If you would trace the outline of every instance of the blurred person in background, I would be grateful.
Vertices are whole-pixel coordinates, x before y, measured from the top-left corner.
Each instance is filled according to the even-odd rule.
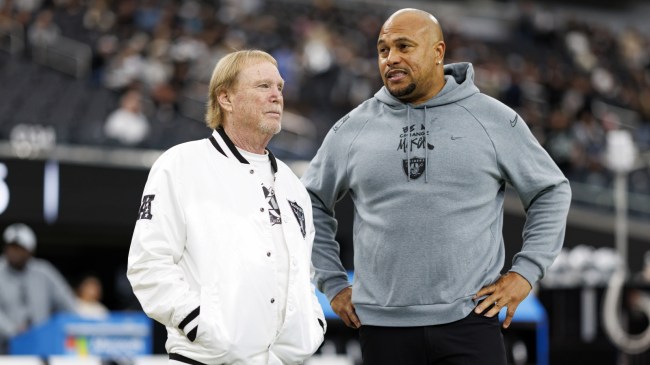
[[[142,144],[146,139],[150,131],[150,126],[148,121],[142,110],[142,95],[140,91],[133,89],[126,92],[121,98],[119,108],[112,112],[108,117],[104,126],[104,132],[107,137],[116,141],[125,146],[136,146]]]
[[[507,307],[504,329],[510,325],[517,307],[551,264],[562,247],[571,194],[567,179],[534,137],[521,117],[509,107],[479,91],[473,82],[474,72],[471,63],[443,64],[446,47],[439,23],[431,14],[415,9],[403,9],[390,16],[381,29],[377,43],[379,70],[385,86],[333,126],[302,179],[311,195],[316,233],[312,258],[318,287],[329,298],[333,310],[349,327],[358,328],[364,364],[506,364],[506,352],[497,314]],[[502,234],[504,193],[507,182],[515,188],[527,212],[522,248],[514,257],[511,269],[504,274],[505,249]],[[351,288],[339,256],[339,246],[335,239],[337,223],[334,213],[336,203],[348,192],[355,205],[354,232],[354,282]]]
[[[21,223],[16,223],[7,227],[3,233],[4,245],[3,256],[0,257],[0,353],[5,353],[8,349],[8,340],[12,337],[25,332],[33,326],[42,323],[58,312],[76,312],[76,305],[73,291],[58,270],[50,263],[44,260],[33,257],[37,242],[36,236],[30,227]]]
[[[47,8],[39,12],[33,25],[29,28],[28,39],[32,45],[41,49],[44,49],[54,44],[59,36],[61,31],[57,24],[53,21],[53,12]]]
[[[311,250],[314,233],[309,195],[300,181],[286,165],[275,158],[266,147],[271,138],[280,131],[284,104],[282,93],[284,82],[279,73],[275,59],[266,52],[252,50],[230,53],[217,63],[210,83],[206,119],[208,126],[214,130],[210,137],[176,146],[164,153],[152,167],[145,188],[128,258],[127,273],[135,294],[147,314],[167,327],[166,349],[172,362],[194,364],[300,364],[314,353],[323,341],[326,325],[323,313],[311,283]]]
[[[109,315],[109,309],[102,303],[103,293],[103,287],[102,283],[96,275],[88,274],[82,277],[75,289],[77,300],[77,311],[79,315],[90,318],[102,319]]]

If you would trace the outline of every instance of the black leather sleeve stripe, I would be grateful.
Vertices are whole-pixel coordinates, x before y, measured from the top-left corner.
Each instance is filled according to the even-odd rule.
[[[325,332],[325,327],[323,322],[319,317],[318,319],[319,325],[320,325],[323,331],[324,334]]]
[[[190,313],[179,325],[179,329],[184,330],[184,327],[197,317],[199,317],[198,316],[200,312],[200,307],[198,307]]]
[[[219,145],[215,138],[211,135],[209,138],[209,139],[212,144],[217,150],[219,152],[223,155],[227,157],[227,156],[225,153]]]
[[[197,326],[192,329],[192,330],[187,333],[187,337],[190,341],[194,342],[194,341],[196,338],[197,334],[198,326]]]
[[[206,365],[206,364],[186,357],[182,355],[174,353],[170,353],[169,355],[169,359],[193,365]]]

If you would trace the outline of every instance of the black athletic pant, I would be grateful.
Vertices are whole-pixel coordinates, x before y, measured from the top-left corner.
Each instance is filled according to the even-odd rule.
[[[359,331],[360,341],[364,365],[505,365],[507,362],[504,342],[498,317],[489,318],[473,313],[459,321],[441,325],[417,327],[392,327],[362,326]]]

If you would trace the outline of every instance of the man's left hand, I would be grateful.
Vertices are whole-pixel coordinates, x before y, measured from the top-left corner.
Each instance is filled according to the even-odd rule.
[[[527,297],[532,288],[529,282],[519,274],[514,272],[508,272],[500,277],[495,283],[484,287],[475,294],[474,299],[488,295],[475,309],[476,314],[480,314],[486,311],[486,309],[490,308],[484,315],[488,317],[492,317],[498,314],[503,307],[507,307],[506,317],[503,323],[503,328],[508,328],[511,322],[518,305]]]

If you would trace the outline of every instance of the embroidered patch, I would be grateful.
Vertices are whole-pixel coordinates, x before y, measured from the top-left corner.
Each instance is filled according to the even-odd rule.
[[[303,209],[300,206],[297,202],[295,202],[288,200],[288,202],[297,220],[300,227],[303,238],[305,238],[306,234],[305,218]]]
[[[138,215],[138,219],[147,219],[151,220],[152,218],[152,202],[156,196],[153,194],[149,195],[147,195],[143,196],[141,205],[139,211]]]

